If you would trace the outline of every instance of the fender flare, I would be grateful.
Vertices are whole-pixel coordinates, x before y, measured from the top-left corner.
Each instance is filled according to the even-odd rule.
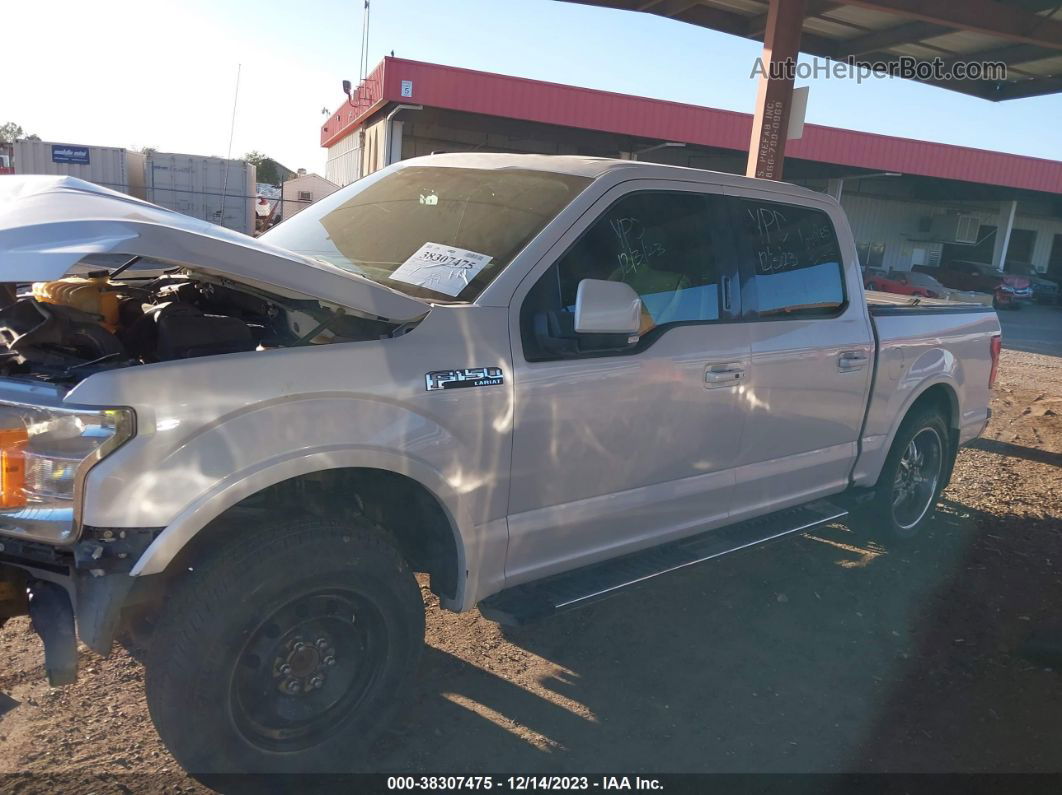
[[[952,410],[952,416],[948,425],[949,429],[956,431],[959,427],[959,407],[957,390],[953,378],[941,373],[926,378],[913,389],[894,419],[887,436],[886,442],[883,448],[887,452],[891,449],[900,428],[915,404],[932,388],[942,385],[946,387],[946,391]]]
[[[133,578],[162,573],[177,555],[210,523],[241,501],[267,488],[295,477],[333,469],[358,468],[385,470],[406,476],[428,491],[441,506],[453,534],[457,555],[458,575],[456,579],[459,602],[465,587],[466,548],[460,528],[467,525],[467,518],[455,515],[451,490],[442,474],[422,461],[398,455],[378,448],[341,445],[290,452],[231,474],[210,490],[194,499],[155,539],[137,561],[130,573]]]

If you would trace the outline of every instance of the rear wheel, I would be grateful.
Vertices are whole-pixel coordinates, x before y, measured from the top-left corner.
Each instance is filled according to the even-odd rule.
[[[878,481],[875,497],[860,518],[877,534],[892,540],[905,540],[917,536],[930,521],[954,458],[954,452],[951,448],[947,426],[939,412],[931,409],[915,410],[906,418],[897,434]]]
[[[341,772],[356,768],[359,755],[382,729],[414,673],[423,644],[424,622],[423,603],[414,577],[388,536],[369,527],[350,527],[306,519],[276,522],[252,531],[234,531],[232,540],[210,549],[206,563],[196,567],[164,603],[146,661],[148,705],[159,734],[179,763],[193,774]]]

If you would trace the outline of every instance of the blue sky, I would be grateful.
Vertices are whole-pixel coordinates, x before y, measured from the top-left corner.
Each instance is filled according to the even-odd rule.
[[[292,167],[323,171],[324,153],[317,145],[322,108],[334,109],[341,100],[339,81],[357,77],[362,14],[362,0],[102,0],[93,6],[78,0],[53,0],[47,4],[14,4],[6,30],[45,30],[47,49],[39,36],[5,38],[5,62],[29,64],[13,82],[9,75],[0,91],[0,121],[13,120],[48,140],[121,146],[148,145],[165,150],[224,155],[227,151],[237,62],[243,64],[233,155],[258,148]],[[652,16],[546,0],[372,0],[370,65],[392,50],[402,57],[748,112],[753,108],[756,81],[749,77],[760,49],[757,43]],[[872,79],[858,85],[850,79],[802,81],[811,84],[807,122],[1058,159],[1062,154],[1062,95],[993,103],[900,80]]]

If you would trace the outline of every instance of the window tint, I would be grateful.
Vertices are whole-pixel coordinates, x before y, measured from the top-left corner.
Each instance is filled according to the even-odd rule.
[[[695,193],[634,193],[617,202],[600,217],[558,263],[561,308],[573,312],[579,282],[586,278],[627,282],[639,294],[643,303],[642,334],[665,324],[688,321],[718,320],[720,315],[719,276],[712,244],[709,198]]]
[[[757,299],[758,314],[763,316],[832,314],[845,303],[843,266],[835,231],[827,214],[818,210],[778,203],[738,200],[739,229],[746,249],[752,253],[753,286]]]

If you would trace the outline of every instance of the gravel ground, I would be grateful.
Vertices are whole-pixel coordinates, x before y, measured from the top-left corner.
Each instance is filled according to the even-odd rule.
[[[598,605],[519,630],[503,629],[477,615],[441,613],[428,592],[428,648],[410,703],[376,746],[367,769],[391,772],[630,772],[1060,771],[1062,762],[1062,650],[1062,542],[1062,359],[1005,350],[991,424],[984,438],[963,451],[932,530],[914,545],[888,550],[843,524],[653,581]],[[8,661],[0,678],[0,773],[53,773],[62,778],[7,777],[3,788],[97,792],[110,788],[196,790],[160,744],[142,700],[142,668],[121,650],[104,660],[82,649],[82,678],[71,688],[50,689],[42,679],[41,646],[21,618],[0,630]]]

